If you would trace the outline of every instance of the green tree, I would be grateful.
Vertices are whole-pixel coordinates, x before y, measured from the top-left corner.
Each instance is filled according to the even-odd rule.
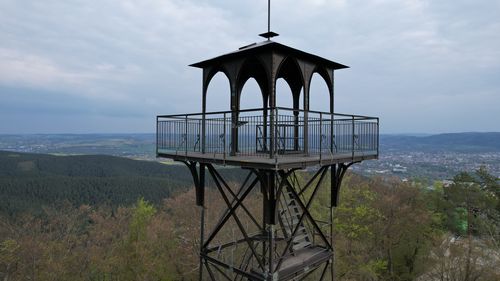
[[[443,195],[444,199],[443,210],[445,215],[444,226],[452,233],[443,235],[440,241],[433,250],[431,258],[435,266],[429,267],[425,277],[435,279],[455,281],[485,280],[498,280],[500,276],[498,269],[500,265],[500,254],[498,245],[499,223],[498,201],[499,183],[498,179],[490,175],[483,166],[474,173],[462,172],[455,176],[452,184],[443,188]]]
[[[18,250],[19,252],[20,247],[19,243],[15,240],[11,239],[6,239],[0,243],[0,277],[5,281],[11,280],[11,276],[17,269],[19,261]]]
[[[146,233],[146,228],[149,223],[156,212],[156,210],[154,206],[146,201],[142,197],[138,199],[135,207],[133,209],[132,219],[131,220],[129,230],[129,236],[130,242],[136,242],[145,239]]]

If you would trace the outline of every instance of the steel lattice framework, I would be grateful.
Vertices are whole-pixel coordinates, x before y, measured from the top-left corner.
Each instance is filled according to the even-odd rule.
[[[191,172],[196,189],[196,203],[200,208],[201,223],[199,261],[199,280],[301,280],[313,277],[322,280],[329,275],[333,281],[334,275],[333,210],[337,205],[342,180],[348,168],[353,164],[365,160],[378,158],[379,138],[379,119],[375,117],[334,113],[334,71],[347,66],[268,40],[272,34],[267,34],[267,41],[242,47],[237,51],[191,65],[203,69],[202,90],[202,113],[157,116],[157,156],[168,158],[185,163]],[[208,85],[217,72],[223,72],[230,82],[230,111],[206,112],[206,101]],[[323,78],[328,87],[330,112],[323,112],[309,110],[309,94],[311,78],[316,72]],[[207,204],[205,194],[207,178],[213,183],[225,208],[218,220],[210,229],[205,229]],[[243,87],[249,78],[254,78],[260,87],[263,103],[260,109],[240,109],[240,100]],[[236,190],[217,169],[217,165],[241,167],[247,171],[247,175]],[[276,81],[282,77],[290,87],[293,99],[293,108],[278,107],[276,103]],[[314,217],[312,210],[319,199],[319,194],[329,194],[329,205],[321,218]],[[311,178],[304,182],[298,181],[297,172],[304,169],[315,170]],[[259,193],[258,214],[248,204],[254,195]],[[238,232],[237,238],[229,239],[223,235],[229,228]],[[303,109],[299,106],[302,97]]]
[[[320,167],[308,181],[301,186],[295,175],[297,169],[281,170],[277,171],[249,168],[247,176],[235,193],[228,183],[212,164],[197,164],[197,162],[187,161],[185,163],[189,168],[193,176],[197,193],[197,202],[201,207],[201,225],[205,226],[204,190],[207,170],[225,204],[226,210],[212,229],[206,234],[203,226],[201,229],[200,266],[205,268],[211,280],[220,280],[221,276],[229,280],[240,280],[244,278],[251,280],[302,280],[316,271],[321,271],[320,277],[322,281],[329,267],[333,275],[333,259],[332,212],[337,203],[341,180],[351,163]],[[321,187],[330,187],[329,221],[320,221],[311,214],[312,203],[316,200]],[[262,196],[263,221],[259,222],[245,205],[245,199],[259,186]],[[213,243],[218,234],[226,227],[230,218],[234,220],[241,235],[239,239],[218,244]],[[238,263],[228,262],[220,258],[222,251],[229,251],[236,246],[240,247]],[[259,231],[250,234],[237,214],[238,209],[245,213]],[[330,170],[330,184],[325,184],[325,177]],[[327,232],[319,223],[328,226]]]

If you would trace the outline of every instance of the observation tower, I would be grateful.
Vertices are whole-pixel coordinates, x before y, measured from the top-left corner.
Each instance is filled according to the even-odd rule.
[[[157,116],[157,130],[156,151],[157,157],[172,159],[186,164],[193,176],[200,219],[199,280],[302,280],[312,276],[320,280],[334,277],[333,209],[337,206],[340,186],[345,172],[352,164],[371,159],[378,159],[379,150],[379,118],[348,114],[334,113],[334,72],[348,66],[276,42],[270,39],[278,34],[269,31],[260,35],[267,40],[242,47],[232,52],[190,65],[202,69],[201,113],[195,113]],[[230,85],[230,111],[206,112],[207,90],[213,77],[220,72],[226,75]],[[329,112],[309,110],[311,77],[318,73],[327,85],[329,93]],[[224,207],[223,212],[213,225],[206,225],[207,199],[205,195],[207,179],[213,182]],[[262,107],[253,109],[240,109],[240,100],[243,87],[250,78],[254,78],[259,87]],[[276,81],[282,77],[290,87],[293,100],[293,108],[278,107],[276,103]],[[227,180],[219,170],[224,166],[238,167],[245,170],[246,178],[236,187]],[[316,200],[326,200],[318,196],[320,188],[326,188],[328,207],[319,218],[311,210]],[[311,172],[311,177],[302,183],[295,174],[305,169]],[[251,196],[253,208],[258,201],[258,212],[252,212],[249,207]],[[227,228],[232,228],[233,238],[227,239]]]

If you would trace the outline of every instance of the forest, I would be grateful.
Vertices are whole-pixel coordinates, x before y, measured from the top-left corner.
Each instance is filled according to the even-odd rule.
[[[32,155],[19,154],[2,162],[2,204],[16,197],[15,192],[4,190],[7,174],[26,173],[24,179],[50,177],[66,179],[60,182],[54,180],[54,191],[49,180],[44,186],[28,186],[22,192],[28,195],[31,189],[37,190],[18,206],[0,214],[0,280],[12,280],[196,280],[198,271],[199,213],[195,203],[194,191],[185,167],[172,165],[131,163],[119,166],[120,159],[108,158],[110,162],[117,161],[111,170],[95,156],[62,160],[51,156],[42,156],[35,161]],[[339,206],[334,210],[335,280],[444,280],[449,281],[500,280],[500,181],[483,168],[476,171],[468,171],[457,174],[449,186],[439,183],[429,186],[414,182],[403,182],[396,178],[364,177],[351,172],[347,174],[342,186]],[[123,167],[143,164],[153,166],[145,168],[133,167],[136,173],[128,172],[128,176],[145,177],[142,182],[128,179],[110,184],[114,188],[123,183],[123,188],[100,199],[104,192],[93,201],[81,194],[95,192],[87,186],[99,186],[102,182],[72,187],[68,178],[91,179],[112,178],[129,171]],[[213,187],[209,186],[206,197],[210,199],[209,217],[215,218],[224,205]],[[326,186],[320,190],[319,199],[313,209],[315,217],[322,217],[329,198]],[[158,177],[163,179],[163,187],[168,193],[143,192],[151,182],[145,179]],[[310,171],[298,172],[298,180],[305,182],[312,176]],[[235,183],[240,175],[229,169],[225,172]],[[85,161],[98,165],[94,171],[86,171]],[[261,200],[258,188],[248,200]],[[45,192],[49,194],[46,198],[34,200]],[[258,204],[248,204],[258,212]],[[18,164],[33,160],[35,164]],[[55,197],[61,191],[65,196]],[[58,161],[69,161],[58,165]]]
[[[0,213],[15,216],[20,213],[29,211],[35,215],[43,212],[42,207],[56,205],[66,200],[74,206],[87,205],[97,206],[106,205],[115,208],[119,206],[129,206],[136,202],[137,198],[142,197],[149,202],[156,204],[160,203],[165,198],[178,191],[190,188],[192,184],[191,173],[182,165],[167,165],[152,161],[138,161],[127,158],[103,155],[85,155],[57,156],[45,154],[21,153],[4,151],[0,151]],[[242,176],[239,169],[226,170],[225,175],[233,179]]]

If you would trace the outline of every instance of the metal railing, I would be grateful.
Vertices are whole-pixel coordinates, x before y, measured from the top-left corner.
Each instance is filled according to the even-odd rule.
[[[379,119],[376,117],[298,110],[287,108],[275,108],[273,109],[253,109],[236,111],[214,112],[157,116],[157,154],[164,153],[182,155],[193,153],[211,154],[224,157],[231,156],[282,157],[293,155],[326,157],[338,154],[367,155],[378,155],[379,129]]]

